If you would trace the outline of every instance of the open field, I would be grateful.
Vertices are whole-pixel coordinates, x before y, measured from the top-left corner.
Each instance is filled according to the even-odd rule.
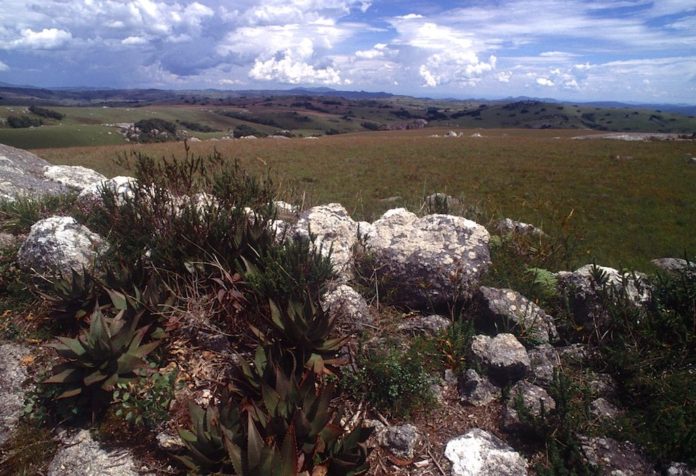
[[[261,171],[266,163],[285,188],[307,191],[309,204],[339,201],[357,218],[373,219],[385,210],[399,206],[416,209],[424,196],[437,190],[464,198],[465,203],[482,207],[493,217],[505,216],[539,225],[550,233],[557,233],[561,220],[573,210],[572,224],[577,235],[576,265],[596,259],[599,264],[647,269],[651,258],[696,253],[696,166],[687,163],[687,157],[696,156],[695,141],[663,142],[628,142],[613,140],[572,140],[573,136],[591,134],[587,131],[559,130],[465,130],[460,138],[428,137],[434,133],[444,134],[447,130],[428,129],[424,130],[358,133],[324,137],[317,139],[207,141],[191,144],[193,152],[204,154],[216,149],[227,157],[240,159],[250,170]],[[183,155],[185,149],[181,143],[144,144],[35,150],[39,155],[56,164],[85,165],[111,176],[124,173],[113,161],[116,156],[134,150],[157,156]],[[470,137],[475,131],[483,137]]]

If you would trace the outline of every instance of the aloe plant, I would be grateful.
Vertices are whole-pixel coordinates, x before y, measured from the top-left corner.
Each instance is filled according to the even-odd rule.
[[[115,385],[120,382],[125,382],[134,377],[137,369],[146,366],[145,357],[159,345],[159,340],[142,344],[150,326],[137,327],[144,311],[134,312],[131,307],[127,306],[111,319],[103,315],[100,308],[96,307],[91,315],[89,328],[77,338],[58,337],[58,342],[51,345],[66,361],[53,368],[52,375],[43,383],[64,385],[65,390],[56,398],[60,399],[81,396],[88,396],[92,398],[93,412],[100,399],[104,399],[113,392]]]
[[[99,289],[96,281],[84,268],[81,273],[73,269],[71,275],[70,279],[62,277],[51,283],[51,291],[39,293],[44,300],[50,307],[52,316],[58,319],[83,319],[89,313],[89,309],[93,307],[97,302],[99,298]]]

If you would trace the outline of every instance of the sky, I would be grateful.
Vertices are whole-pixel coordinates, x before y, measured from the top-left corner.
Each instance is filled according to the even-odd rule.
[[[422,97],[498,98],[524,96],[565,100],[696,104],[696,0],[487,0],[232,0],[0,0],[0,82],[47,87],[82,87],[200,89],[286,89],[294,87],[329,87],[341,90],[383,91]]]

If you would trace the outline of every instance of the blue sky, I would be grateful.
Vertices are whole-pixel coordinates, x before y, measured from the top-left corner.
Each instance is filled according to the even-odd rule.
[[[0,11],[0,82],[50,87],[71,86],[187,89],[270,89],[303,86],[325,86],[338,89],[382,91],[432,97],[495,98],[521,95],[572,100],[609,100],[643,102],[696,103],[696,0],[577,0],[555,1],[543,0],[443,1],[421,0],[197,0],[2,0]]]

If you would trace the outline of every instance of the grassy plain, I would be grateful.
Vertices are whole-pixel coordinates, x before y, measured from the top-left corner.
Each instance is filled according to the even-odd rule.
[[[286,190],[307,191],[306,205],[336,201],[344,204],[355,218],[374,219],[387,209],[399,206],[417,209],[425,195],[439,190],[463,198],[465,204],[483,208],[489,217],[508,217],[536,224],[553,234],[558,233],[561,220],[573,211],[571,223],[577,236],[576,265],[596,260],[598,264],[648,270],[650,258],[696,253],[696,166],[687,163],[687,157],[696,155],[696,145],[693,141],[673,142],[629,142],[603,139],[577,140],[571,138],[589,131],[557,130],[465,130],[463,138],[429,137],[447,130],[428,129],[424,130],[359,133],[308,139],[269,139],[201,142],[190,144],[194,153],[207,154],[216,149],[226,157],[239,158],[247,168],[261,172],[267,164]],[[135,150],[155,156],[183,155],[185,149],[181,143],[157,144],[35,150],[38,154],[53,163],[89,166],[110,176],[127,172],[114,163],[114,157]],[[470,137],[476,131],[483,137]]]

